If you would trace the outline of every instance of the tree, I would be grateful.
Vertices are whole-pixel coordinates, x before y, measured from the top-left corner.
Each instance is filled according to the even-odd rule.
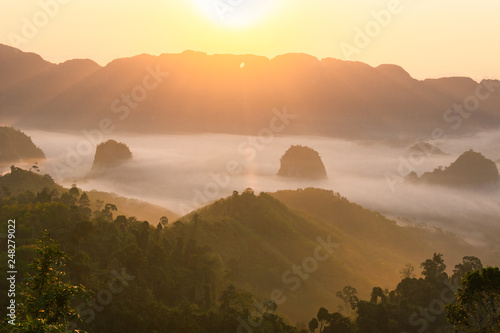
[[[328,326],[324,329],[323,333],[353,333],[353,326],[349,318],[342,316],[340,313],[336,312],[328,316],[329,317],[328,322]]]
[[[127,226],[128,221],[126,216],[124,215],[118,215],[113,222],[119,225],[125,226],[126,224]]]
[[[96,202],[96,210],[99,211],[100,211],[104,203],[105,202],[99,199],[97,199]]]
[[[243,194],[248,195],[252,195],[252,196],[254,195],[254,191],[253,189],[249,187],[250,188],[246,188],[243,193]]]
[[[360,301],[357,308],[357,313],[358,315],[356,319],[357,329],[357,333],[387,333],[391,331],[387,329],[388,327],[388,318],[386,309],[384,304],[377,304],[370,302],[364,301]]]
[[[415,269],[413,265],[409,263],[405,265],[405,267],[400,270],[400,273],[401,279],[410,278],[414,278],[415,276],[414,271]]]
[[[89,208],[90,206],[90,200],[87,194],[88,193],[83,192],[79,199],[79,207],[84,208]]]
[[[456,265],[454,271],[453,269],[452,281],[457,283],[458,284],[465,276],[468,272],[476,270],[480,270],[484,267],[483,266],[481,262],[477,257],[471,256],[464,256],[463,259],[462,263],[460,263]]]
[[[426,280],[429,280],[433,282],[441,282],[449,278],[445,271],[446,267],[442,258],[443,255],[440,253],[434,253],[433,258],[427,260],[421,264],[422,271],[422,275],[424,276]]]
[[[317,318],[319,323],[320,333],[323,332],[323,328],[328,320],[329,318],[329,313],[327,309],[323,307],[321,307],[318,312],[317,314]]]
[[[500,271],[498,267],[488,267],[482,269],[467,273],[461,284],[461,288],[456,293],[456,302],[446,306],[448,320],[454,327],[456,331],[465,332],[491,333],[500,331]]]
[[[40,170],[38,166],[38,162],[35,162],[33,166],[32,167],[31,166],[29,170],[31,173],[31,170],[34,170],[39,173],[40,171]]]
[[[308,325],[310,332],[315,332],[315,331],[319,326],[318,320],[315,318],[313,318],[309,323]]]
[[[321,307],[317,313],[317,317],[312,319],[309,323],[309,328],[312,333],[319,328],[319,333],[353,333],[353,326],[349,318],[345,317],[337,312],[330,314],[327,308]]]
[[[386,303],[387,299],[386,292],[385,294],[381,287],[373,287],[371,295],[371,300],[369,301],[376,304],[378,300],[379,296],[381,300],[381,303]]]
[[[72,184],[72,186],[70,190],[69,189],[69,193],[74,199],[75,197],[75,201],[80,195],[80,193],[77,187],[76,188],[76,184]]]
[[[51,202],[52,198],[50,194],[50,190],[46,187],[44,187],[42,191],[37,193],[36,200],[38,202],[43,203],[47,203]]]
[[[357,291],[354,287],[350,286],[345,286],[342,291],[337,291],[336,296],[340,298],[345,304],[348,312],[348,316],[350,315],[350,311],[356,309],[357,303],[359,302],[359,298],[357,296]]]
[[[169,221],[167,217],[166,216],[162,216],[159,221],[160,224],[164,227],[166,227],[167,226]]]
[[[262,304],[264,308],[265,308],[267,313],[271,312],[272,313],[276,311],[278,307],[278,306],[275,301],[270,300],[266,299],[265,299]]]
[[[117,211],[117,206],[113,204],[107,203],[106,202],[105,208],[101,211],[101,215],[103,216],[105,220],[110,221],[110,222],[113,221],[113,211]]]
[[[231,284],[223,292],[219,299],[220,309],[227,313],[232,314],[242,315],[247,312],[251,308],[253,299],[252,295],[246,292],[238,292],[236,288]]]
[[[70,206],[75,205],[76,201],[76,198],[75,198],[67,192],[64,192],[61,196],[61,200],[65,205]]]
[[[89,297],[90,293],[81,285],[74,286],[69,281],[63,269],[68,259],[65,253],[59,249],[58,245],[52,240],[46,231],[35,250],[35,257],[32,263],[29,267],[29,272],[20,287],[21,291],[21,302],[19,306],[20,311],[16,319],[17,323],[14,327],[14,332],[32,333],[57,332],[66,332],[66,327],[71,320],[78,320],[79,316],[77,312],[72,306],[72,301],[78,297]]]

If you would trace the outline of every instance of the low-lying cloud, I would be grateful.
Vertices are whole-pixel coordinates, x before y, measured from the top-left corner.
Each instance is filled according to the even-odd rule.
[[[409,143],[399,145],[375,142],[350,141],[332,138],[305,136],[278,136],[263,143],[245,136],[217,134],[181,135],[158,135],[143,136],[115,133],[112,138],[128,145],[133,153],[133,160],[94,179],[84,179],[93,162],[93,154],[83,157],[82,162],[68,173],[64,182],[67,186],[76,181],[80,188],[108,191],[158,204],[178,213],[182,213],[231,194],[233,190],[241,191],[250,186],[255,192],[314,187],[330,189],[367,208],[379,211],[387,216],[405,218],[415,222],[434,225],[455,232],[473,243],[482,244],[491,243],[500,233],[498,223],[500,216],[500,191],[483,192],[460,190],[434,186],[399,183],[393,192],[388,185],[384,173],[397,171],[401,156],[408,156]],[[500,131],[480,133],[471,137],[449,138],[440,142],[438,147],[448,155],[428,155],[414,170],[419,174],[440,166],[447,166],[466,150],[473,149],[496,161],[500,158]],[[297,144],[309,146],[319,152],[328,173],[328,180],[295,180],[276,176],[280,163],[280,158],[289,147]],[[45,152],[49,160],[41,164],[42,173],[54,174],[51,166],[54,161],[63,162],[67,152],[66,147],[77,144],[81,137],[72,135],[34,131],[26,131]]]

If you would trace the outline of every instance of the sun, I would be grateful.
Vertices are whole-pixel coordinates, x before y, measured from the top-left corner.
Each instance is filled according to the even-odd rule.
[[[192,0],[203,14],[217,24],[228,27],[237,28],[244,28],[252,26],[256,24],[270,14],[273,5],[273,1],[265,0]]]

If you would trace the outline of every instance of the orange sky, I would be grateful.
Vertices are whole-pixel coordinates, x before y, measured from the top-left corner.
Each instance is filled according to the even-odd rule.
[[[115,58],[147,53],[154,54],[181,52],[188,49],[214,53],[250,53],[271,57],[288,52],[305,52],[321,58],[329,57],[362,61],[372,65],[391,63],[400,65],[416,78],[448,76],[470,76],[475,79],[488,78],[500,78],[500,44],[497,39],[500,28],[500,0],[370,0],[148,0],[143,1],[121,0],[37,0],[0,1],[0,43],[17,47],[24,51],[36,52],[49,61],[58,62],[74,58],[90,58],[103,65]]]

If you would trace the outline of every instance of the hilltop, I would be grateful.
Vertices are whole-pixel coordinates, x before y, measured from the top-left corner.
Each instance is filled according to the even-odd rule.
[[[430,184],[456,187],[475,188],[485,187],[498,188],[500,181],[500,175],[497,167],[495,163],[480,153],[476,152],[471,149],[460,155],[455,161],[445,168],[440,167],[431,172],[426,172],[419,177],[414,172],[406,176],[408,180],[415,183],[426,183]]]
[[[142,220],[147,220],[156,225],[161,217],[165,216],[172,220],[178,217],[178,215],[162,207],[138,200],[123,197],[113,193],[92,190],[90,191],[85,191],[88,195],[91,205],[91,209],[98,209],[98,206],[107,203],[112,203],[116,205],[118,209],[117,214],[130,216],[134,216]],[[30,196],[35,196],[46,188],[48,193],[52,193],[52,196],[57,197],[68,190],[54,181],[48,174],[43,175],[32,172],[16,167],[12,167],[10,172],[0,177],[0,192],[4,195],[7,193],[14,196],[25,195],[27,191],[31,192]],[[79,189],[80,192],[85,192]]]
[[[291,146],[280,159],[280,168],[277,174],[278,176],[299,178],[318,179],[327,178],[325,167],[318,152],[309,147],[297,145],[295,146]]]
[[[22,132],[11,127],[0,127],[0,163],[4,164],[28,160],[41,160],[45,159],[45,155],[43,151],[33,143],[31,138]]]
[[[121,164],[131,159],[132,159],[132,154],[129,148],[126,144],[112,140],[108,140],[104,142],[97,145],[93,163],[91,171],[91,174],[97,173],[111,167],[119,166]]]
[[[419,264],[428,254],[429,250],[449,253],[452,261],[459,260],[464,253],[474,253],[473,248],[452,234],[433,228],[403,227],[377,213],[365,209],[328,190],[312,189],[255,194],[249,189],[240,195],[236,193],[189,214],[173,226],[186,240],[191,238],[219,253],[227,271],[227,279],[261,298],[268,298],[275,288],[283,289],[287,300],[280,307],[281,311],[291,318],[303,319],[314,315],[314,311],[304,312],[303,304],[308,304],[308,308],[313,309],[323,306],[335,309],[339,303],[334,294],[348,284],[356,287],[362,296],[369,295],[373,284],[390,287],[394,286],[399,278],[399,270],[407,263]],[[317,266],[310,262],[318,243],[318,237],[323,240],[330,239],[332,253],[324,262],[317,262]],[[299,281],[294,274],[283,275],[295,265],[304,265],[310,265],[310,278]],[[297,290],[290,289],[297,285]]]

